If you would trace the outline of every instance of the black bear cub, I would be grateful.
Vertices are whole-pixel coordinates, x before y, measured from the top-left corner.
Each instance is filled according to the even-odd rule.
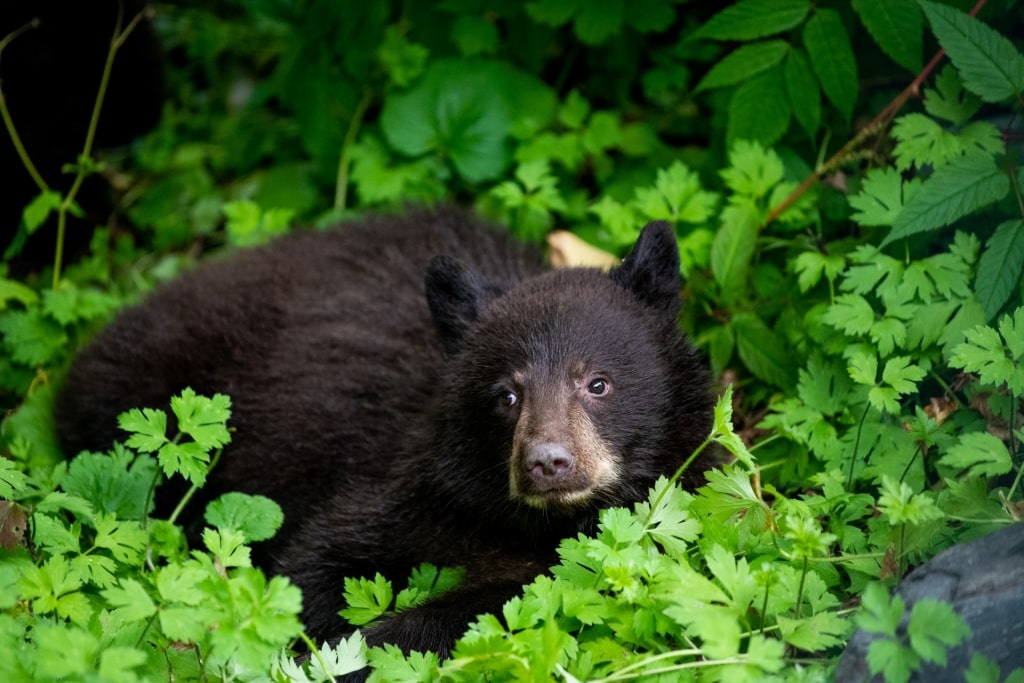
[[[668,225],[655,223],[644,228],[631,254],[609,274],[590,269],[547,270],[537,253],[457,208],[368,218],[324,232],[296,234],[200,267],[124,312],[78,355],[67,376],[57,408],[60,437],[68,452],[105,449],[118,437],[115,416],[131,407],[162,407],[183,388],[232,396],[235,434],[205,492],[206,500],[229,489],[262,494],[279,501],[286,515],[283,530],[261,550],[267,568],[288,576],[303,589],[305,626],[314,637],[331,638],[353,630],[339,616],[343,577],[381,574],[401,584],[420,562],[466,568],[459,588],[364,631],[369,641],[446,654],[475,615],[495,610],[553,562],[559,539],[593,529],[599,508],[640,500],[658,476],[672,473],[710,431],[711,407],[707,373],[677,328],[679,265],[676,241]]]

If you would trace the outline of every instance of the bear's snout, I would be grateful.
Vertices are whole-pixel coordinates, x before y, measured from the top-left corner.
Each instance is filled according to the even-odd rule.
[[[530,446],[524,460],[524,466],[537,488],[543,490],[558,486],[571,470],[574,464],[574,458],[571,452],[562,445],[554,442],[547,442]]]

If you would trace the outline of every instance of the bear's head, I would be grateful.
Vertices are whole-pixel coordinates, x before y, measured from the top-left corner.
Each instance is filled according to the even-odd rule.
[[[711,409],[707,373],[677,328],[679,305],[679,259],[674,233],[666,223],[653,223],[644,228],[630,256],[608,274],[595,269],[556,270],[508,287],[489,281],[452,258],[435,257],[427,274],[427,297],[447,359],[435,415],[438,449],[437,472],[446,495],[468,512],[528,529],[590,523],[597,508],[640,500],[658,475],[671,475],[709,433]]]

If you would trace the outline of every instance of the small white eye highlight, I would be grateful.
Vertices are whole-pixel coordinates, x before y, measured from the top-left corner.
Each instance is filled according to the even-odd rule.
[[[587,386],[587,392],[594,396],[605,396],[610,390],[610,383],[604,378],[599,377],[591,380]]]
[[[518,395],[514,392],[510,390],[504,389],[499,392],[498,397],[499,406],[500,405],[505,408],[510,408],[514,406],[518,403],[519,399]]]

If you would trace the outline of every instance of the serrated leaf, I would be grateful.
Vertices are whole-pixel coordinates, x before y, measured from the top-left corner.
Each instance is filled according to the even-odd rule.
[[[902,211],[905,201],[909,200],[920,187],[921,183],[919,179],[904,181],[898,170],[891,168],[881,168],[870,171],[865,177],[859,192],[849,198],[850,206],[855,209],[852,219],[862,226],[892,226]]]
[[[727,134],[727,143],[731,145],[739,140],[747,140],[770,146],[780,139],[788,127],[791,116],[788,99],[786,93],[781,68],[773,66],[750,79],[737,88],[730,101]]]
[[[177,396],[171,397],[170,406],[177,419],[179,432],[189,435],[204,450],[211,450],[222,447],[231,441],[226,422],[231,416],[231,403],[229,398],[222,394],[216,394],[212,397],[199,396],[190,388],[186,388]]]
[[[926,598],[918,601],[913,605],[907,627],[911,647],[923,660],[943,666],[946,664],[946,650],[971,635],[971,629],[960,615],[956,612],[951,604],[934,599]]]
[[[899,356],[889,359],[884,366],[882,373],[882,381],[890,386],[902,396],[916,390],[918,384],[927,374],[920,366],[913,365],[910,357]]]
[[[978,263],[975,285],[975,292],[988,320],[992,319],[999,311],[1018,287],[1024,275],[1024,221],[1013,219],[1000,224],[987,242]]]
[[[845,642],[843,637],[848,629],[849,621],[831,612],[821,612],[805,619],[792,619],[779,615],[777,619],[783,641],[802,650],[809,652],[816,652],[839,645]]]
[[[158,461],[166,476],[170,477],[175,474],[179,474],[197,486],[202,486],[205,482],[209,467],[210,457],[209,453],[198,444],[193,442],[183,444],[167,443],[158,450]]]
[[[763,71],[781,62],[789,50],[788,42],[780,40],[769,40],[740,46],[713,66],[695,87],[694,92],[718,88],[742,82]]]
[[[800,24],[806,16],[810,8],[810,4],[804,0],[741,0],[711,17],[693,36],[710,39],[748,41],[788,30]]]
[[[237,492],[230,492],[219,497],[208,505],[204,514],[205,521],[212,526],[219,528],[230,528],[240,531],[245,537],[247,543],[262,541],[273,537],[283,522],[283,512],[278,504],[265,496],[244,494]]]
[[[1012,469],[1013,465],[1007,446],[997,437],[987,432],[964,433],[956,445],[952,446],[939,460],[940,463],[972,477],[992,477],[1005,474]]]
[[[838,13],[833,10],[819,8],[806,24],[803,33],[803,41],[809,55],[811,63],[827,98],[833,103],[846,120],[850,120],[858,94],[859,85],[858,81],[857,64],[847,32]]]
[[[953,159],[945,166],[936,170],[934,174],[904,207],[888,236],[881,242],[883,247],[893,241],[910,235],[943,227],[971,213],[1000,200],[1009,192],[1010,183],[1006,173],[996,165],[990,156],[974,154]]]
[[[391,584],[378,572],[373,580],[362,578],[345,578],[344,585],[344,597],[347,606],[340,611],[340,615],[353,625],[360,626],[370,623],[385,613],[390,607],[394,596]]]
[[[731,146],[729,153],[729,166],[720,172],[721,177],[730,190],[744,198],[759,199],[768,196],[783,179],[785,170],[781,158],[774,150],[768,149],[754,141],[740,140]]]
[[[1024,394],[1024,311],[1024,307],[1020,307],[1011,315],[1002,316],[999,326],[1002,335],[990,326],[983,325],[968,329],[965,333],[966,341],[954,348],[950,364],[968,371],[977,373],[983,383],[997,386],[1005,383],[1012,392],[1019,396]]]
[[[152,599],[141,583],[131,578],[122,577],[116,586],[102,590],[101,594],[113,609],[113,616],[125,622],[140,621],[156,613],[156,606]]]
[[[64,351],[68,342],[68,338],[61,326],[42,314],[41,309],[33,308],[27,311],[9,311],[0,316],[0,332],[13,360],[24,365],[33,366],[46,365],[55,361]]]
[[[154,452],[160,449],[168,440],[166,436],[166,413],[161,410],[145,408],[146,409],[132,409],[118,416],[118,426],[132,435],[125,442],[128,447],[147,453]]]
[[[960,73],[966,88],[988,102],[999,102],[1020,96],[1024,91],[1024,58],[1009,40],[982,22],[954,8],[925,0],[918,0],[937,38]]]
[[[113,514],[122,519],[141,519],[149,510],[143,510],[149,489],[157,472],[157,463],[150,457],[135,458],[133,454],[120,447],[107,455],[82,453],[70,461],[62,486],[66,492],[80,496],[93,504],[97,512]]]
[[[792,114],[809,136],[813,137],[819,128],[821,121],[821,92],[807,53],[799,48],[791,47],[783,67],[784,80]]]
[[[829,306],[823,318],[823,322],[854,336],[868,333],[875,321],[875,313],[869,302],[862,296],[858,294],[843,294],[836,297],[834,303]]]
[[[923,46],[922,39],[923,25],[921,12],[913,0],[853,0],[851,4],[865,27],[882,50],[898,64],[914,73],[921,71]]]
[[[949,121],[958,126],[964,125],[975,115],[982,104],[980,98],[965,90],[959,77],[953,66],[947,64],[936,77],[934,82],[935,88],[924,88],[924,103],[925,109],[931,116]]]

